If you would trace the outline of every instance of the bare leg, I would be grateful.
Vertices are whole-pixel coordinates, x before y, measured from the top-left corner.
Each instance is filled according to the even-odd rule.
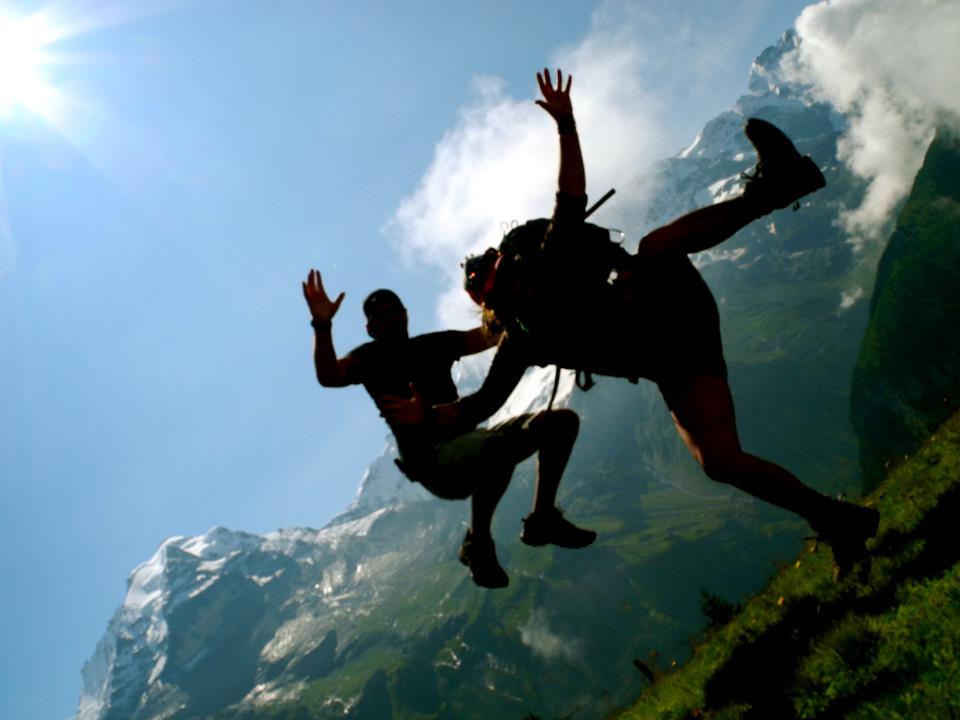
[[[555,505],[558,487],[567,464],[579,429],[579,418],[573,411],[566,409],[541,412],[528,423],[529,439],[539,451],[538,457],[537,480],[533,503],[533,511],[523,520],[524,528],[520,539],[526,544],[536,546],[551,544],[573,549],[585,547],[597,539],[594,531],[580,528],[566,520]]]
[[[533,506],[533,512],[549,510],[555,506],[557,490],[568,461],[579,430],[579,419],[575,412],[566,408],[539,414],[531,423],[531,429],[536,428],[537,434],[541,436],[538,458],[537,477]]]
[[[483,486],[472,495],[471,502],[471,531],[474,537],[480,540],[491,540],[491,524],[494,511],[507,488],[513,471],[513,466],[502,468],[490,472],[489,477],[485,478]]]
[[[546,510],[554,507],[558,488],[568,461],[579,430],[579,418],[574,411],[567,409],[557,409],[538,413],[527,422],[520,441],[511,443],[503,459],[513,467],[537,452],[538,456],[537,472],[533,511]]]
[[[696,377],[686,394],[674,410],[673,417],[677,430],[689,449],[711,479],[732,485],[760,499],[795,513],[813,523],[827,511],[833,500],[802,484],[796,477],[780,466],[744,452],[740,447],[732,398],[726,379],[718,376],[701,375]]]
[[[653,259],[668,254],[690,254],[700,252],[718,245],[754,220],[766,213],[757,203],[741,197],[698,209],[654,230],[642,239],[637,255],[644,259]]]

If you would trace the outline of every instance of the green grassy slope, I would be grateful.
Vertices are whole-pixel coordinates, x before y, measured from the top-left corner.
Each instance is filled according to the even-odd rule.
[[[707,718],[723,719],[840,718],[947,718],[960,716],[960,547],[953,532],[960,507],[960,412],[946,421],[915,455],[896,466],[865,501],[881,510],[882,521],[878,536],[871,542],[871,563],[837,584],[831,578],[831,552],[824,546],[809,548],[759,592],[729,624],[709,632],[685,666],[651,684],[634,707],[614,716],[619,720]]]

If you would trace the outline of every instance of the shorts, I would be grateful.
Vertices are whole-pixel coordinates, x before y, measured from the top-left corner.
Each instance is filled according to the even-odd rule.
[[[727,367],[723,355],[718,308],[715,299],[703,279],[687,257],[663,260],[656,268],[656,280],[649,281],[659,310],[651,324],[653,329],[647,333],[649,377],[656,383],[668,408],[672,411],[688,391],[694,378],[703,375],[727,378]]]
[[[712,327],[701,327],[689,341],[677,341],[672,347],[665,350],[663,360],[651,378],[657,385],[667,407],[672,412],[687,393],[695,377],[704,375],[727,378],[728,373],[723,354],[718,324]]]
[[[476,429],[442,442],[435,446],[431,453],[416,463],[404,462],[405,471],[410,479],[420,483],[432,494],[443,499],[464,499],[473,495],[483,482],[488,482],[491,474],[504,473],[509,477],[512,473],[516,464],[534,453],[537,447],[531,440],[530,424],[538,414],[523,414],[490,427]]]

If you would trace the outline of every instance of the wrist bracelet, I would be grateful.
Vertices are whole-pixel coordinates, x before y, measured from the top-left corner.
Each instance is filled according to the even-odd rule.
[[[559,135],[572,134],[576,132],[576,125],[574,116],[571,114],[563,116],[557,120],[557,127]]]
[[[313,317],[310,322],[311,327],[316,331],[325,330],[330,330],[332,326],[331,320],[319,320]]]

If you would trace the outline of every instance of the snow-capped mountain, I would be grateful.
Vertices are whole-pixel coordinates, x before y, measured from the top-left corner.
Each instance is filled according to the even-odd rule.
[[[217,528],[197,538],[171,538],[130,575],[126,597],[85,668],[78,720],[285,717],[289,718],[520,717],[529,712],[565,715],[591,698],[577,719],[604,714],[601,694],[615,703],[635,696],[641,687],[631,662],[656,650],[665,663],[686,653],[686,638],[700,627],[699,588],[737,598],[762,584],[773,562],[793,554],[805,529],[800,523],[705,479],[681,445],[654,386],[602,378],[589,394],[574,390],[572,373],[562,373],[555,405],[569,404],[582,415],[581,438],[560,492],[571,517],[600,530],[598,543],[578,552],[527,548],[514,539],[531,500],[531,464],[520,467],[493,525],[499,553],[512,579],[510,589],[493,593],[477,590],[455,558],[468,514],[464,504],[438,501],[398,473],[393,443],[368,468],[354,503],[322,530],[287,529],[261,537]],[[754,155],[741,129],[747,116],[763,117],[782,127],[822,167],[829,184],[797,213],[782,210],[697,261],[719,300],[743,443],[752,451],[780,461],[825,492],[857,487],[856,444],[846,418],[850,377],[866,318],[865,302],[842,302],[854,284],[868,297],[861,269],[835,222],[839,209],[857,201],[865,188],[836,162],[836,142],[844,120],[826,107],[805,103],[801,87],[784,80],[779,60],[797,44],[789,32],[754,61],[747,95],[703,128],[691,145],[636,180],[657,189],[643,208],[621,208],[625,226],[647,229],[700,205],[734,194]],[[546,406],[554,383],[552,367],[533,369],[494,420]]]

